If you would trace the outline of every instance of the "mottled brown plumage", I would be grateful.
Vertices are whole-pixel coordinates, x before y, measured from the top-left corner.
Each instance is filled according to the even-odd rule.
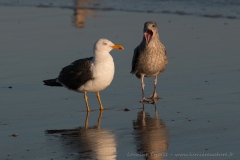
[[[139,46],[138,46],[134,49],[134,53],[132,61],[132,68],[131,73],[136,75],[139,79],[140,77],[142,81],[142,102],[144,101],[148,101],[154,99],[159,99],[156,92],[157,76],[164,71],[166,66],[168,63],[167,55],[166,54],[166,50],[164,46],[161,42],[159,38],[158,30],[156,22],[146,22],[144,25],[143,33],[143,37],[142,41]],[[154,91],[152,96],[148,99],[144,98],[144,77],[155,77],[154,82]]]

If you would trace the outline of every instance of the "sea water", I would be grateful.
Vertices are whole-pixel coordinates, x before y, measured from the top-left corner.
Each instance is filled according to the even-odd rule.
[[[113,0],[69,0],[0,0],[0,6],[21,6],[44,7],[51,7],[72,8],[76,8],[76,7],[85,9],[102,10],[113,10],[135,12],[141,12],[162,13],[173,14],[188,15],[201,16],[215,18],[223,18],[240,19],[240,1],[236,0]],[[77,6],[75,5],[77,1],[81,1],[82,6]]]

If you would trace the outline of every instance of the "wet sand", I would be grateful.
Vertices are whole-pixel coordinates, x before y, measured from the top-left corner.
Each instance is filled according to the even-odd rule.
[[[239,85],[240,77],[239,49],[240,35],[240,20],[235,20],[162,14],[121,12],[117,11],[99,11],[88,16],[84,20],[84,28],[76,28],[74,21],[74,11],[66,9],[14,7],[0,7],[0,29],[1,33],[0,42],[0,68],[1,76],[0,93],[1,97],[0,136],[0,159],[134,159],[157,159],[178,160],[227,159],[240,159],[239,148],[240,121],[239,117],[240,91]],[[55,88],[44,86],[42,80],[56,77],[61,68],[77,59],[91,56],[93,44],[97,39],[104,37],[124,46],[124,51],[112,51],[116,69],[115,77],[111,85],[100,94],[105,110],[100,115],[97,99],[94,93],[88,93],[91,113],[87,116],[83,95],[60,88]],[[157,91],[161,98],[156,104],[157,112],[154,105],[146,104],[144,113],[140,104],[141,92],[140,81],[130,73],[133,50],[140,42],[142,38],[143,22],[153,20],[158,22],[160,37],[168,52],[169,64],[163,74],[159,76]],[[153,78],[146,78],[146,95],[151,95],[153,88]],[[126,113],[125,108],[131,110]]]

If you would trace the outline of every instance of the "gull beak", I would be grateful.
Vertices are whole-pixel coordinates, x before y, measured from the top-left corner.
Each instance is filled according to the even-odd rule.
[[[145,40],[146,38],[147,43],[149,43],[153,35],[153,31],[150,29],[146,29],[144,32]]]
[[[125,48],[123,46],[116,44],[112,45],[114,46],[110,46],[114,49],[123,50]]]

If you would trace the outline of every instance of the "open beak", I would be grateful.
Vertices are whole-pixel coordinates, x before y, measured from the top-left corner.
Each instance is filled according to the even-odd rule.
[[[145,38],[148,43],[149,43],[153,35],[153,31],[149,29],[147,29],[144,33]]]
[[[114,49],[123,50],[125,48],[123,46],[116,44],[112,45],[114,46],[110,46]]]

